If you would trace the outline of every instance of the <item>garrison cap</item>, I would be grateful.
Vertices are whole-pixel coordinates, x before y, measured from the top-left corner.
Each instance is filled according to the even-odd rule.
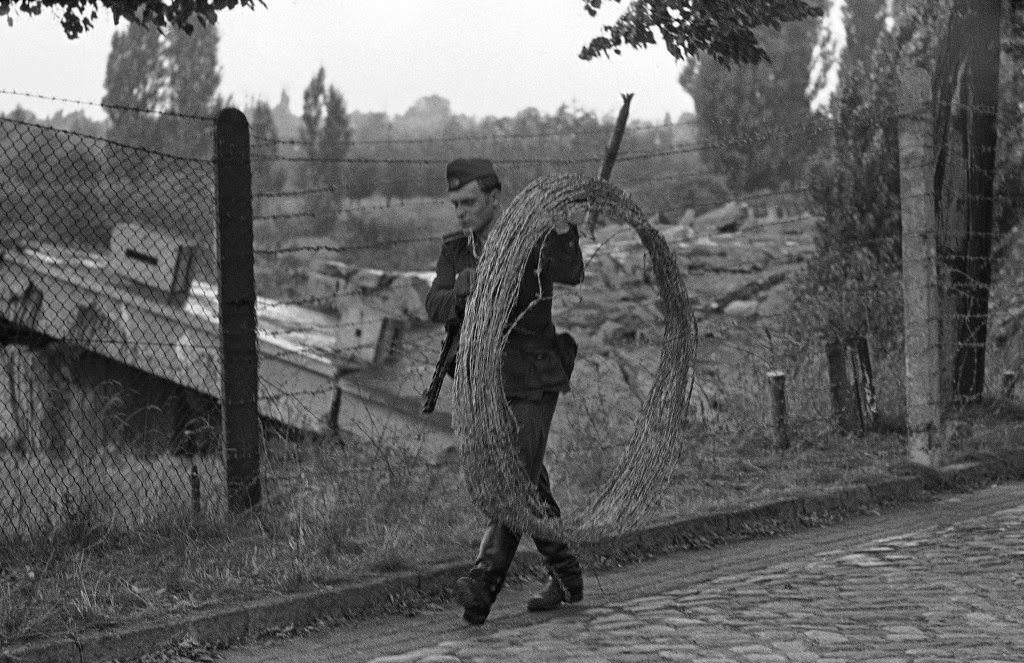
[[[474,180],[486,178],[491,178],[500,184],[492,162],[483,158],[458,158],[447,164],[446,175],[449,192],[454,191]]]

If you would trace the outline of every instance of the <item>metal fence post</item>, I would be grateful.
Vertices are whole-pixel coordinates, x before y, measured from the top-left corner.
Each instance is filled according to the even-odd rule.
[[[222,345],[222,382],[221,397],[228,512],[240,512],[258,505],[261,498],[260,467],[260,429],[258,415],[258,355],[256,329],[251,181],[248,123],[243,113],[229,107],[218,114],[216,125],[216,178],[218,209],[219,303]]]

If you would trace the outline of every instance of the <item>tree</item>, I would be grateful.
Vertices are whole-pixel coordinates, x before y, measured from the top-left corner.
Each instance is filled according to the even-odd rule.
[[[196,27],[206,27],[216,23],[217,12],[240,7],[255,9],[256,0],[164,0],[0,0],[0,16],[9,16],[12,9],[28,15],[40,15],[44,9],[53,10],[61,16],[61,24],[68,39],[74,39],[95,26],[101,8],[111,11],[116,25],[122,19],[139,26],[152,26],[160,29],[177,28],[189,35]],[[259,0],[261,5],[265,5],[264,0]]]
[[[808,95],[812,100],[812,107],[816,109],[827,104],[827,98],[838,74],[843,66],[851,67],[857,64],[868,66],[879,34],[886,28],[886,22],[891,19],[890,13],[893,8],[891,0],[826,0],[827,18],[821,22],[813,54]]]
[[[949,310],[958,343],[952,367],[952,394],[966,399],[980,396],[984,389],[985,355],[994,224],[999,82],[1001,0],[955,0],[940,38],[933,79],[933,109],[935,121],[936,167],[935,178],[937,227],[946,235],[939,239],[950,281]]]
[[[165,76],[167,87],[166,107],[178,113],[212,117],[219,103],[215,95],[222,79],[218,64],[219,33],[215,26],[197,28],[188,33],[178,30],[172,30],[165,40],[161,60],[166,70]],[[179,154],[201,156],[210,156],[213,152],[213,139],[209,124],[196,126],[196,121],[162,115],[159,119],[161,138],[165,147],[174,146],[174,151]]]
[[[103,102],[111,119],[111,126],[107,137],[115,142],[188,156],[206,156],[212,153],[212,141],[208,132],[193,119],[157,114],[160,110],[190,115],[212,116],[217,102],[215,94],[220,82],[217,60],[218,33],[215,27],[194,29],[190,35],[180,30],[172,30],[164,37],[155,29],[148,29],[134,22],[127,30],[115,32],[107,62]]]
[[[595,38],[581,50],[580,57],[587,61],[600,55],[619,54],[623,46],[643,48],[656,44],[656,31],[669,53],[680,60],[703,53],[724,66],[733,63],[756,63],[769,59],[768,53],[759,45],[756,30],[763,27],[780,28],[782,24],[822,15],[821,8],[804,0],[760,0],[756,2],[740,2],[736,0],[630,0],[629,6],[612,25],[602,28],[606,34]],[[601,7],[604,0],[583,0],[585,10],[593,17]]]
[[[155,30],[148,30],[137,24],[131,24],[127,30],[114,32],[107,62],[104,86],[106,90],[102,100],[112,123],[107,136],[110,140],[131,145],[158,147],[156,120],[151,115],[130,109],[154,109],[159,107],[163,100],[164,91],[163,68],[161,53],[160,34]]]
[[[271,108],[267,102],[259,100],[250,111],[250,128],[252,188],[254,193],[268,193],[283,190],[285,173],[274,163],[278,156],[278,137]]]
[[[946,401],[979,397],[983,390],[990,286],[992,281],[993,240],[1018,222],[1013,196],[1019,195],[1022,164],[1020,128],[1019,65],[1009,67],[1007,90],[1000,79],[1001,3],[997,0],[918,0],[907,5],[891,36],[882,33],[869,76],[858,76],[856,66],[845,74],[839,107],[833,107],[837,130],[831,160],[816,168],[812,186],[817,201],[824,207],[826,222],[818,242],[830,252],[818,262],[841,266],[844,256],[871,252],[881,260],[885,246],[896,252],[899,245],[898,153],[892,118],[898,117],[897,66],[910,64],[924,67],[932,76],[933,143],[935,147],[934,185],[944,332],[952,342],[952,355],[943,357],[941,394]],[[1008,28],[1013,37],[1024,33],[1020,0],[1014,0]],[[1012,47],[1005,49],[1009,60],[1023,56]],[[997,140],[999,122],[1006,132]]]
[[[844,21],[846,33],[846,42],[842,59],[845,64],[864,63],[870,60],[879,35],[885,28],[887,5],[886,0],[846,0],[844,11]]]
[[[795,184],[802,178],[806,162],[822,143],[821,136],[813,133],[813,118],[806,95],[809,63],[817,26],[815,21],[789,22],[778,32],[764,30],[757,33],[772,61],[729,67],[711,58],[691,60],[680,76],[680,83],[694,99],[703,161],[713,171],[726,175],[729,187],[738,193],[764,189],[776,190],[785,184]]]
[[[302,135],[302,140],[308,144],[311,158],[315,156],[316,144],[324,112],[323,103],[325,92],[325,69],[321,67],[303,92]]]
[[[343,97],[333,85],[327,88],[325,68],[321,67],[303,93],[302,137],[307,145],[307,152],[310,162],[304,170],[303,179],[307,186],[324,190],[310,194],[307,200],[307,210],[314,219],[312,230],[321,234],[331,231],[344,195],[343,173],[345,165],[342,161],[347,154],[351,141],[351,134]]]
[[[790,329],[797,338],[809,342],[844,342],[855,336],[870,337],[877,352],[899,351],[902,338],[901,237],[898,126],[899,95],[898,78],[900,58],[896,36],[883,31],[877,38],[876,47],[868,60],[843,63],[838,89],[830,96],[831,135],[827,147],[808,170],[809,197],[813,212],[822,219],[817,224],[815,240],[816,250],[794,286],[795,299]]]
[[[382,155],[382,145],[390,133],[392,124],[385,113],[369,113],[367,114],[356,114],[351,118],[353,126],[354,142],[356,146],[364,146],[352,156],[376,158],[393,156],[385,151]],[[370,198],[379,188],[382,192],[385,188],[379,181],[385,171],[381,164],[373,161],[349,163],[345,170],[346,190],[349,197],[356,199]]]
[[[339,161],[346,157],[351,141],[351,133],[343,97],[334,86],[329,86],[324,102],[325,114],[324,123],[319,137],[318,156],[328,161],[322,167],[322,182],[333,190],[335,200],[340,201],[344,194],[343,164]]]

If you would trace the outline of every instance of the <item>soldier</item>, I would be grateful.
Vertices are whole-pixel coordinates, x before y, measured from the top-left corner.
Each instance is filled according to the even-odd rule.
[[[509,336],[502,360],[503,389],[517,424],[517,452],[552,517],[560,515],[543,461],[549,429],[560,392],[567,392],[577,345],[568,334],[556,334],[551,315],[552,283],[579,284],[583,278],[583,263],[577,228],[564,219],[535,247],[526,264],[519,294],[509,319],[519,319]],[[498,217],[501,184],[489,159],[457,159],[447,165],[448,191],[461,229],[444,237],[433,283],[424,304],[432,321],[458,325],[474,287],[478,261],[492,225]],[[471,624],[483,624],[503,583],[522,535],[499,522],[490,522],[485,530],[474,565],[467,575],[456,580],[456,597],[464,607],[464,619]],[[580,602],[583,593],[582,568],[565,543],[532,537],[550,572],[546,585],[526,602],[528,611],[552,610],[564,602]],[[535,276],[539,262],[540,279]]]

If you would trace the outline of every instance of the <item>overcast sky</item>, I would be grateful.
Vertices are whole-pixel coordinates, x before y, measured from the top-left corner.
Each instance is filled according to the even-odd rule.
[[[276,105],[283,88],[291,97],[291,111],[301,113],[301,93],[320,65],[325,66],[328,81],[342,92],[350,111],[402,113],[419,97],[437,93],[451,101],[453,113],[472,115],[511,115],[529,106],[550,114],[562,103],[613,116],[621,105],[620,92],[634,92],[630,118],[660,121],[668,113],[675,120],[681,112],[692,110],[692,102],[676,81],[681,66],[661,47],[590,62],[577,59],[578,50],[623,8],[611,1],[596,20],[585,14],[582,0],[266,0],[267,8],[222,12],[220,22],[221,91],[241,106],[258,97]],[[64,35],[56,17],[45,13],[38,17],[16,16],[13,28],[0,22],[0,88],[97,102],[102,98],[104,70],[114,28],[108,15],[99,27],[71,42]],[[0,110],[7,111],[19,104],[43,116],[52,113],[59,105],[0,93]],[[93,118],[105,117],[101,108],[83,108]]]

